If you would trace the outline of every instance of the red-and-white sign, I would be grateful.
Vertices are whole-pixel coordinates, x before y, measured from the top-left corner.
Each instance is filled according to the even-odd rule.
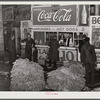
[[[33,24],[34,25],[76,25],[76,5],[68,5],[66,6],[59,6],[59,8],[55,11],[54,12],[53,7],[49,6],[51,7],[37,7],[32,9],[32,14],[33,18],[32,16]]]

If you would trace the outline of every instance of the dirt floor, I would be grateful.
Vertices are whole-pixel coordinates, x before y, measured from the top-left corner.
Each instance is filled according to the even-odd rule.
[[[0,91],[10,91],[10,78],[9,74],[11,69],[11,65],[2,63],[0,63]]]

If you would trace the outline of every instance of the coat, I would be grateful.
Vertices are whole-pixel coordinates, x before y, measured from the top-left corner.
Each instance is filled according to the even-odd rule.
[[[26,37],[26,39],[22,40],[22,42],[26,42],[25,51],[25,52],[30,53],[28,52],[32,52],[32,47],[35,47],[35,43],[33,39],[31,37],[29,41]]]
[[[83,41],[85,40],[79,40],[79,53],[81,53],[81,49],[85,42]]]
[[[58,50],[59,46],[59,42],[55,39],[51,39],[49,45],[50,46],[49,53],[49,60],[56,61],[60,60],[59,59],[59,51]]]
[[[96,61],[97,63],[97,59],[94,47],[92,44],[91,46],[89,42],[87,42],[82,46],[81,51],[81,61],[82,63],[86,63],[95,64]]]
[[[10,55],[10,61],[11,63],[15,61],[16,57],[16,48],[14,40],[10,39],[9,38],[8,44],[8,48]]]

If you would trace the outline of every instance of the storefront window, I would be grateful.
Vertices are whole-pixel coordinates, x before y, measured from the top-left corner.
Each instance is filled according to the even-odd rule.
[[[59,44],[62,46],[73,46],[74,45],[74,41],[73,34],[72,32],[59,32]]]
[[[34,39],[37,44],[45,44],[45,37],[44,32],[34,32]]]
[[[54,36],[55,34],[57,37],[57,32],[46,32],[46,44],[49,44],[50,40],[50,38]]]
[[[84,34],[81,32],[77,33],[75,32],[71,33],[73,32],[59,32],[58,38],[59,36],[59,42],[61,46],[74,47],[78,47],[80,42],[82,41],[82,38]]]

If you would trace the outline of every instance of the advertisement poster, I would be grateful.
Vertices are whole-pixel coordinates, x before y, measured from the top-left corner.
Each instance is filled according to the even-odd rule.
[[[39,7],[37,8],[33,7],[32,12],[32,19],[33,23],[31,24],[36,25],[76,25],[76,5],[68,5],[64,6],[59,6],[55,9],[56,8],[51,6],[47,7]]]
[[[79,26],[89,26],[89,5],[79,5],[79,17],[78,18],[79,22]]]
[[[59,48],[59,57],[60,61],[68,61],[66,62],[71,61],[77,61],[78,59],[78,54],[77,50],[64,48]]]
[[[27,38],[27,33],[31,31],[30,29],[31,25],[31,21],[29,20],[24,20],[26,21],[21,21],[20,29],[21,33],[21,39],[23,39]]]
[[[97,58],[97,63],[99,63],[100,65],[100,50],[99,49],[95,49],[96,54]]]
[[[18,5],[17,7],[17,4],[14,8],[14,19],[17,20],[30,20],[31,18],[31,5]]]
[[[45,61],[47,60],[48,56],[49,47],[47,46],[42,47],[44,46],[42,46],[38,47],[40,46],[37,47],[38,51],[38,63],[42,65],[45,65]]]
[[[10,6],[6,8],[3,8],[3,21],[13,21],[14,19],[14,17],[13,6]]]
[[[100,16],[91,16],[90,19],[90,25],[91,31],[90,29],[91,33],[91,40],[92,46],[93,44],[96,48],[100,48],[100,23],[99,19],[100,21]]]

